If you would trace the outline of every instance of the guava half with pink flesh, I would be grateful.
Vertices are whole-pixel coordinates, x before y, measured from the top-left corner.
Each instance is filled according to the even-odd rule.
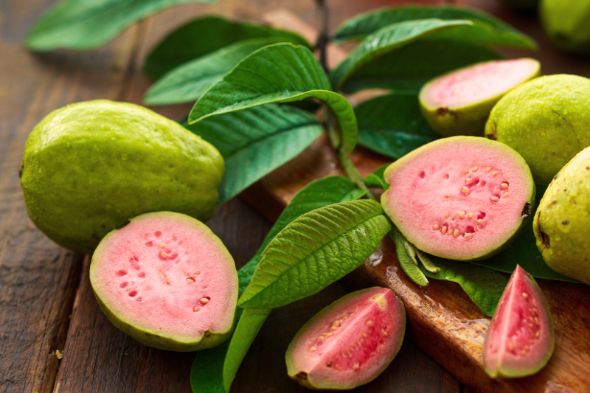
[[[137,216],[125,227],[111,232],[102,240],[93,254],[90,269],[90,281],[99,305],[111,322],[119,329],[146,345],[166,350],[181,351],[192,351],[211,347],[220,343],[231,330],[236,306],[238,290],[237,274],[232,256],[218,237],[203,223],[184,214],[169,212],[156,212]]]
[[[521,377],[535,374],[547,364],[553,352],[555,343],[554,330],[549,310],[542,292],[532,277],[523,269],[517,265],[504,291],[487,333],[484,348],[484,367],[487,374],[492,377]]]
[[[402,234],[419,249],[433,255],[454,260],[473,260],[488,256],[501,249],[518,231],[526,217],[530,216],[535,193],[535,188],[530,170],[523,158],[515,151],[506,145],[479,137],[457,136],[440,139],[420,147],[390,165],[384,172],[384,177],[389,186],[380,199],[384,209]]]
[[[354,388],[372,381],[389,365],[399,351],[404,337],[406,320],[404,305],[389,288],[375,287],[350,293],[322,310],[302,327],[289,345],[286,355],[287,369],[289,376],[304,386],[315,389],[345,390]]]
[[[540,71],[540,63],[536,60],[529,58],[490,61],[469,66],[456,70],[438,77],[424,85],[420,92],[419,98],[422,112],[430,126],[443,136],[458,135],[482,135],[484,130],[486,121],[495,103],[508,92],[517,86],[539,75]]]

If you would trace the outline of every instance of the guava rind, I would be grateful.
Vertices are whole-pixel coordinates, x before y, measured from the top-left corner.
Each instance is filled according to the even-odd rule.
[[[493,109],[486,125],[485,137],[507,144],[520,153],[529,165],[536,183],[544,185],[548,184],[556,173],[578,152],[590,144],[590,79],[575,75],[560,74],[539,77],[520,86],[510,92],[499,101]]]
[[[402,345],[405,332],[406,318],[403,304],[389,288],[374,287],[353,292],[343,297],[324,308],[304,325],[297,333],[289,345],[285,357],[289,376],[304,386],[313,389],[345,390],[352,389],[372,381],[388,366],[398,353]],[[309,360],[310,352],[306,347],[306,339],[314,337],[320,327],[333,323],[332,320],[341,316],[345,310],[359,311],[355,307],[368,307],[366,301],[373,302],[372,306],[381,308],[383,311],[382,318],[392,318],[388,321],[393,325],[389,334],[389,341],[386,353],[379,353],[382,357],[378,361],[375,352],[369,356],[370,360],[378,363],[368,366],[366,362],[359,368],[360,372],[365,367],[373,367],[373,371],[366,375],[355,375],[356,379],[347,379],[345,375],[339,375],[336,382],[333,381],[334,376],[327,375],[321,376],[325,369],[322,364],[326,360],[325,356],[318,360]],[[368,320],[365,314],[361,318],[355,317],[352,322],[357,331],[352,332],[358,335],[366,325]],[[342,322],[343,329],[335,333],[342,335],[347,333],[346,329],[347,321]],[[339,353],[343,349],[332,345],[328,350]],[[302,364],[310,361],[312,364]],[[367,310],[360,308],[360,311]]]
[[[584,55],[590,55],[590,0],[541,0],[540,7],[540,18],[545,31],[555,45],[561,49],[569,52]]]
[[[572,278],[590,285],[590,220],[590,147],[587,147],[576,155],[555,177],[548,187],[540,202],[534,218],[533,225],[537,246],[548,266],[554,270]]]
[[[89,272],[89,278],[94,295],[100,308],[112,324],[117,328],[142,344],[159,349],[180,352],[187,352],[211,348],[223,342],[231,332],[238,291],[238,283],[234,260],[222,241],[204,224],[198,220],[183,214],[172,212],[156,212],[152,213],[146,213],[131,219],[132,223],[147,219],[154,219],[167,220],[189,226],[195,231],[203,233],[210,241],[210,246],[216,248],[223,257],[219,260],[221,268],[225,268],[231,277],[226,282],[230,288],[227,302],[234,307],[229,307],[225,327],[217,330],[208,330],[203,334],[196,333],[193,337],[182,337],[169,334],[163,329],[146,328],[134,323],[124,316],[117,313],[106,299],[107,297],[101,290],[100,282],[102,278],[99,271],[99,264],[104,263],[103,256],[106,248],[111,246],[111,240],[120,233],[119,229],[109,232],[99,244],[92,256]]]
[[[486,121],[494,105],[509,91],[518,85],[538,76],[540,72],[540,63],[534,59],[526,58],[514,60],[499,60],[481,63],[465,67],[449,72],[430,81],[423,86],[420,92],[419,98],[421,110],[423,115],[431,127],[442,136],[465,135],[480,135],[485,127]],[[467,72],[483,65],[490,65],[501,64],[504,62],[513,62],[515,61],[530,63],[532,68],[527,77],[520,80],[517,83],[502,91],[473,103],[454,106],[442,105],[433,105],[433,103],[428,102],[427,93],[430,89],[434,88],[434,84],[446,78],[452,78],[454,74]]]
[[[381,203],[385,212],[408,241],[424,252],[443,258],[464,261],[484,259],[500,251],[516,237],[525,223],[529,221],[535,198],[535,187],[530,170],[522,157],[507,145],[479,137],[467,136],[454,136],[433,141],[416,149],[388,166],[384,173],[384,179],[391,186],[381,195]],[[504,157],[511,167],[501,169],[513,174],[508,176],[522,185],[522,196],[507,217],[505,207],[502,215],[496,215],[495,221],[504,224],[509,217],[514,221],[507,226],[510,230],[502,231],[502,236],[494,240],[485,240],[490,243],[485,247],[478,248],[460,243],[453,243],[456,239],[443,240],[444,246],[436,245],[437,237],[428,238],[431,228],[423,226],[418,230],[412,227],[414,223],[428,222],[430,226],[434,223],[429,216],[427,221],[413,205],[411,210],[404,203],[420,202],[420,197],[414,198],[407,194],[415,190],[404,190],[407,184],[412,184],[411,180],[405,179],[407,182],[392,184],[393,179],[400,171],[413,172],[424,167],[414,165],[415,160],[427,162],[429,166],[438,170],[448,164],[455,165],[455,176],[459,177],[462,171],[456,168],[477,165],[485,171],[482,155],[484,151],[490,156],[486,159],[488,164],[499,160],[499,157]],[[449,209],[448,201],[462,201],[458,191],[453,194],[441,196],[441,204],[438,206],[431,195],[425,204],[432,206],[437,215],[444,215],[444,210]],[[475,146],[480,150],[473,162],[461,156],[461,153],[470,153]],[[448,153],[449,157],[442,160],[434,154],[451,147],[453,151]],[[451,175],[451,183],[460,187],[463,183],[457,184]],[[498,236],[498,226],[495,231],[491,231],[493,236]],[[412,211],[411,220],[404,211]],[[471,206],[476,210],[486,206]],[[397,200],[397,204],[389,199]],[[467,205],[473,203],[466,200]],[[512,199],[515,195],[511,190]],[[457,167],[454,163],[461,163]],[[456,213],[453,208],[451,214]],[[483,190],[488,191],[484,186]]]
[[[105,100],[98,100],[72,104],[53,111],[38,124],[29,136],[25,148],[21,182],[29,217],[47,236],[66,248],[84,252],[90,252],[106,233],[125,224],[130,218],[145,212],[167,210],[182,212],[197,218],[206,219],[212,214],[217,200],[217,191],[223,172],[223,160],[220,154],[212,145],[191,133],[175,122],[141,106]]]
[[[533,277],[517,265],[503,293],[491,322],[484,342],[483,361],[484,369],[490,377],[518,378],[535,374],[547,364],[553,353],[555,345],[554,327],[548,305],[542,291],[537,284]],[[493,348],[501,346],[506,350],[508,345],[512,345],[514,351],[523,350],[527,353],[519,356],[518,362],[523,364],[513,364],[518,356],[503,352],[504,358],[494,359]],[[521,343],[515,341],[523,338],[517,336],[529,333],[532,334],[532,326],[537,323],[538,338],[530,336],[526,338],[528,346],[523,348],[516,347]],[[531,350],[539,349],[541,356],[534,363],[525,358]],[[502,318],[513,318],[513,321],[506,321],[507,325],[502,325]],[[502,341],[494,345],[493,339]],[[530,342],[537,345],[533,349]],[[516,318],[516,327],[514,324]]]

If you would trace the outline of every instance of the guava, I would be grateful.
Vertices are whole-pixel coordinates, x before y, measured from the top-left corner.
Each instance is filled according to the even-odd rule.
[[[555,177],[548,187],[540,202],[534,219],[533,226],[537,245],[547,265],[554,270],[590,285],[590,147],[587,147],[575,156]]]
[[[287,374],[304,386],[314,389],[327,389],[340,390],[351,389],[372,381],[389,365],[399,351],[402,344],[405,331],[406,318],[403,304],[389,288],[375,287],[350,293],[322,310],[300,329],[290,344],[286,353]]]
[[[493,109],[486,125],[485,135],[489,138],[505,143],[519,152],[529,164],[535,180],[539,184],[546,185],[559,170],[578,152],[590,144],[590,79],[575,75],[559,74],[540,77],[524,84],[515,89],[502,98]]]
[[[391,164],[384,172],[385,181],[391,186],[382,194],[381,201],[384,209],[400,232],[419,249],[433,255],[454,260],[473,260],[489,256],[498,251],[516,234],[526,218],[530,215],[535,194],[535,187],[530,170],[522,157],[515,151],[506,145],[479,137],[465,136],[456,136],[437,140],[422,146]]]
[[[30,134],[25,147],[21,183],[28,213],[32,221],[49,237],[64,247],[83,252],[92,251],[102,237],[112,229],[123,226],[130,218],[145,212],[164,210],[178,211],[200,219],[207,219],[212,213],[217,200],[217,190],[223,174],[223,159],[215,148],[177,123],[141,106],[105,100],[98,100],[73,104],[54,111],[44,118]]]
[[[544,367],[551,357],[555,344],[554,330],[549,309],[542,292],[536,283],[533,277],[517,265],[503,293],[488,330],[484,344],[484,369],[491,378],[502,377],[509,378],[526,376],[534,374]]]
[[[528,80],[538,76],[540,69],[540,65],[538,61],[528,58],[490,61],[465,67],[440,76],[425,84],[420,91],[419,99],[422,112],[427,121],[433,129],[443,136],[458,135],[481,135],[490,112],[499,99],[512,89]]]
[[[232,256],[218,237],[203,223],[187,215],[171,212],[155,212],[137,216],[121,229],[111,231],[99,244],[92,257],[90,268],[90,282],[99,305],[113,325],[143,344],[160,349],[176,351],[192,351],[211,347],[220,343],[231,330],[237,300],[238,288],[237,274]]]
[[[557,47],[569,52],[588,55],[590,54],[590,0],[541,0],[540,7],[540,19],[546,33]]]

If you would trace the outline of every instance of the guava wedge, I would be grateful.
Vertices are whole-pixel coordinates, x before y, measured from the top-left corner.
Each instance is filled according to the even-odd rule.
[[[433,129],[443,136],[460,135],[482,135],[486,121],[495,103],[510,90],[526,81],[540,75],[540,63],[536,60],[529,58],[516,59],[489,61],[465,67],[437,77],[423,86],[419,96],[421,110],[427,121]]]
[[[31,132],[25,146],[21,183],[28,214],[37,227],[58,244],[75,251],[92,252],[100,240],[110,231],[126,224],[130,218],[146,212],[167,210],[180,212],[201,219],[209,218],[217,202],[218,189],[223,173],[223,158],[216,148],[177,123],[141,106],[106,100],[95,100],[68,105],[51,112]]]
[[[555,344],[554,330],[550,312],[542,292],[536,283],[533,277],[517,265],[504,291],[487,333],[484,345],[484,369],[491,378],[502,377],[509,378],[526,376],[534,374],[543,368],[549,360],[553,352]]]
[[[384,209],[400,232],[419,249],[433,255],[454,260],[471,260],[483,258],[497,252],[516,234],[526,217],[530,216],[535,194],[535,187],[530,170],[522,157],[515,151],[506,145],[479,137],[458,136],[440,139],[420,147],[390,165],[384,172],[385,181],[391,186],[382,194],[381,201]]]
[[[238,289],[237,274],[232,256],[218,237],[203,223],[187,215],[170,212],[146,213],[131,219],[130,223],[122,228],[111,232],[102,240],[93,254],[90,269],[90,282],[99,305],[113,325],[143,344],[160,349],[176,351],[192,351],[211,347],[221,343],[231,329],[237,300]]]
[[[560,170],[549,185],[540,202],[534,218],[533,227],[537,246],[541,253],[546,264],[554,270],[572,278],[590,285],[590,147],[587,147],[576,155],[569,163]]]
[[[314,389],[346,390],[354,388],[372,381],[387,367],[397,354],[402,344],[405,331],[406,318],[403,304],[389,288],[375,287],[351,293],[336,301],[322,310],[300,329],[288,347],[286,354],[286,360],[288,375],[304,386]]]
[[[485,136],[508,145],[520,153],[528,163],[537,184],[547,185],[558,171],[577,153],[590,144],[590,79],[578,75],[557,74],[540,77],[519,86],[502,98],[493,109],[486,125]]]

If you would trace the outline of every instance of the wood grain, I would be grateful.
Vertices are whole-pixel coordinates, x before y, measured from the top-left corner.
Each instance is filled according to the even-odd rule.
[[[116,96],[124,75],[120,65],[125,64],[134,39],[132,30],[114,44],[92,53],[68,53],[33,55],[24,50],[21,44],[25,33],[32,22],[51,2],[45,1],[28,1],[25,7],[21,1],[2,1],[0,8],[0,119],[0,263],[0,391],[46,392],[51,390],[58,366],[54,351],[63,347],[70,309],[80,277],[81,257],[61,249],[46,238],[28,221],[19,185],[19,172],[25,140],[32,127],[48,112],[70,102],[104,96]]]

